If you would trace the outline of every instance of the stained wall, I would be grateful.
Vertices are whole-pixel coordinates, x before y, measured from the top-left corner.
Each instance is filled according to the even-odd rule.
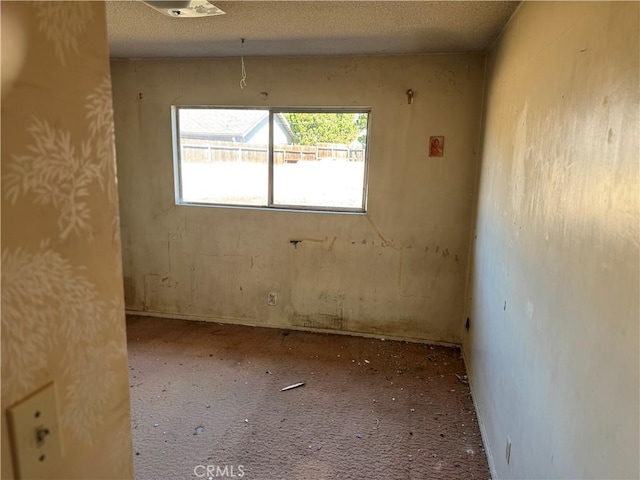
[[[477,160],[484,66],[484,55],[429,55],[419,56],[246,58],[247,87],[240,90],[241,59],[112,60],[126,304],[131,311],[234,323],[368,334],[392,337],[453,342],[461,341],[469,239]],[[321,214],[175,205],[171,117],[171,105],[280,106],[355,106],[371,108],[368,208],[366,215]],[[443,158],[428,158],[429,136],[445,135],[445,152]],[[267,292],[278,293],[278,305],[267,306]],[[408,103],[406,90],[415,91],[413,104]],[[289,241],[302,239],[296,247]]]

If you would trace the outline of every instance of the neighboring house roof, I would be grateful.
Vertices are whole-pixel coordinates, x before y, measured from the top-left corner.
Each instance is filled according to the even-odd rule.
[[[230,141],[245,141],[268,123],[268,111],[247,109],[241,110],[207,109],[179,109],[180,132],[182,137],[190,138],[211,139]],[[288,122],[282,113],[275,113],[275,122],[281,126],[288,138],[292,141],[295,136]]]

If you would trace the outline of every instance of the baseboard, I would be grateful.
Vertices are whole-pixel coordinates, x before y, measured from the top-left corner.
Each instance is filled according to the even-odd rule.
[[[475,409],[482,440],[490,471],[491,479],[497,479],[497,477],[494,459],[488,439],[487,432],[477,402],[471,373],[465,350],[462,344],[460,348],[467,373],[469,385],[472,397],[473,404]]]
[[[330,334],[345,335],[376,339],[433,345],[461,348],[461,344],[428,339],[420,339],[389,335],[362,333],[364,332],[322,329],[292,325],[269,324],[268,325],[251,322],[251,319],[244,319],[183,314],[178,314],[150,311],[124,310],[127,315],[147,316],[161,318],[171,318],[183,320],[202,321],[223,324],[230,324],[255,327],[270,328],[319,333]]]

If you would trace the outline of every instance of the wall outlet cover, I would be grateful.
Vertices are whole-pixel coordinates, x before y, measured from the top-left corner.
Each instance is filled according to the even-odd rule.
[[[268,295],[267,299],[267,303],[269,306],[273,306],[277,305],[277,293],[273,292],[269,292]]]

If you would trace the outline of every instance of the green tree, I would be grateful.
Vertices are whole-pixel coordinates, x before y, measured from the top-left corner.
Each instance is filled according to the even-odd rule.
[[[366,125],[366,115],[350,113],[288,113],[284,115],[290,124],[292,130],[296,136],[296,143],[304,145],[315,145],[319,143],[326,143],[349,144],[355,140]]]
[[[367,145],[366,144],[367,132],[368,114],[358,114],[355,121],[359,134],[357,138],[358,142],[363,146]]]

